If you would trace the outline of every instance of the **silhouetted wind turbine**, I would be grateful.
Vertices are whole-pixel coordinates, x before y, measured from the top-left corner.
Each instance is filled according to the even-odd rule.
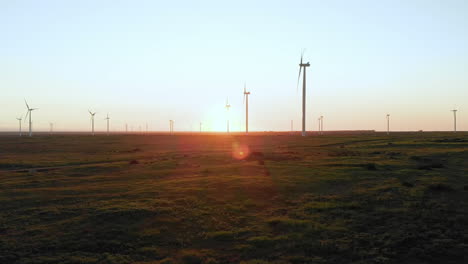
[[[387,135],[389,135],[389,131],[390,121],[390,114],[388,114],[386,115],[387,123]]]
[[[109,123],[110,117],[109,119],[109,115],[107,112],[107,117],[105,119],[107,122],[107,135],[109,135]]]
[[[456,109],[452,109],[454,110],[450,110],[454,113],[454,132],[456,132],[457,131],[456,126],[456,114],[457,110]]]
[[[22,122],[22,117],[18,118],[16,118],[19,122],[19,135],[21,138],[22,134],[22,127],[21,120]]]
[[[92,126],[92,134],[94,137],[94,119],[96,112],[94,112],[94,113],[89,110],[88,111],[91,116]]]
[[[303,75],[303,83],[302,102],[302,136],[306,136],[306,67],[310,66],[309,62],[305,63],[303,63],[303,58],[304,50],[301,55],[300,64],[299,63],[300,68],[298,78],[297,87],[298,87],[300,80],[302,69],[303,68],[304,68]]]
[[[27,113],[25,117],[25,122],[29,114],[29,135],[31,138],[32,134],[32,111],[39,109],[37,108],[30,108],[28,104],[25,99],[25,103],[27,107]]]
[[[228,114],[229,115],[229,109],[231,106],[228,102],[228,98],[226,99],[226,103],[225,107],[227,110],[227,112]],[[228,117],[227,120],[227,133],[229,133],[229,116]]]
[[[247,92],[246,88],[246,84],[244,84],[244,92],[243,103],[245,103],[246,107],[246,134],[248,134],[248,123],[249,125],[248,121],[249,115],[248,117],[249,112],[247,111],[249,111],[248,106],[248,98],[250,94],[250,92]]]

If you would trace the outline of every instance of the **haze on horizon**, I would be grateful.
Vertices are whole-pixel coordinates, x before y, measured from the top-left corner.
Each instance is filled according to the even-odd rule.
[[[294,120],[295,129],[299,130],[301,114],[301,93],[296,88],[300,50],[306,48],[305,58],[311,65],[307,72],[307,130],[317,130],[317,116],[324,115],[324,130],[386,130],[385,114],[391,113],[391,130],[453,130],[452,108],[457,108],[457,130],[468,131],[468,2],[463,0],[363,1],[239,1],[227,3],[222,1],[74,1],[1,1],[0,6],[0,131],[18,130],[16,117],[25,116],[24,98],[33,107],[41,108],[33,113],[34,131],[48,130],[50,121],[60,131],[87,131],[90,127],[89,109],[96,111],[96,130],[104,131],[106,127],[105,116],[108,112],[111,118],[111,131],[123,130],[126,123],[135,130],[148,123],[150,130],[168,131],[170,118],[175,120],[175,131],[198,130],[198,124],[202,121],[204,130],[225,131],[226,113],[224,105],[227,96],[232,107],[229,114],[233,132],[244,128],[244,108],[242,101],[244,81],[250,91],[249,130],[254,131],[281,131],[290,129],[290,120]]]

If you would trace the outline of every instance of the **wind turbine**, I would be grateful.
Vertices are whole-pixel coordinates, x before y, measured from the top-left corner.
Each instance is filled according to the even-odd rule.
[[[454,113],[454,131],[456,134],[457,129],[456,128],[456,114],[457,110],[456,109],[452,109],[454,110],[450,110]]]
[[[94,113],[89,110],[88,111],[91,116],[92,126],[92,134],[94,137],[94,117],[96,113],[95,111]]]
[[[25,122],[29,114],[29,135],[31,138],[32,134],[32,111],[39,109],[37,108],[30,108],[26,101],[25,99],[25,103],[27,107],[27,113],[25,117]]]
[[[125,131],[127,135],[128,133],[128,125],[126,122],[125,127]]]
[[[228,98],[226,99],[226,103],[225,107],[227,110],[227,112],[228,114],[229,115],[229,109],[231,106],[228,102]],[[228,117],[227,120],[227,133],[229,133],[229,116]]]
[[[318,131],[320,135],[321,133],[321,119],[319,116],[318,121]]]
[[[16,118],[19,122],[19,135],[21,138],[22,134],[22,124],[21,126],[22,117],[18,117],[20,118]]]
[[[169,120],[170,126],[170,133],[172,134],[173,133],[173,129],[174,121],[173,120]]]
[[[201,123],[200,121],[199,126],[200,134],[202,131],[202,121]]]
[[[306,68],[310,66],[309,62],[305,63],[303,63],[303,58],[304,50],[301,55],[300,64],[299,63],[300,68],[298,78],[297,87],[298,87],[300,80],[302,70],[304,67],[303,74],[303,82],[302,101],[302,136],[306,136]]]
[[[323,136],[323,116],[320,116],[320,123],[321,133]]]
[[[107,117],[105,119],[107,122],[107,137],[109,134],[109,123],[110,117],[109,119],[109,115],[107,112]]]
[[[50,130],[50,135],[52,135],[53,131],[53,123],[51,122],[49,122]]]
[[[386,115],[387,123],[387,135],[389,135],[390,120],[390,114],[388,114]]]
[[[245,103],[246,107],[246,134],[248,134],[248,112],[249,114],[248,109],[248,98],[250,94],[250,92],[247,92],[246,88],[246,84],[244,84],[244,93],[243,93],[244,95],[243,100],[244,98],[243,102]]]

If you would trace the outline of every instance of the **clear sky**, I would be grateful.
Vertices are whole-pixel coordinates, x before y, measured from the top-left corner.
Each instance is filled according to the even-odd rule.
[[[111,116],[111,130],[123,130],[125,122],[135,130],[147,123],[152,130],[169,130],[169,119],[175,119],[175,130],[198,130],[198,122],[203,122],[204,129],[225,130],[226,111],[223,107],[227,96],[232,106],[229,114],[232,130],[244,129],[244,107],[241,99],[245,81],[250,92],[250,130],[289,130],[291,118],[298,130],[301,118],[301,93],[295,90],[301,49],[306,48],[305,59],[311,63],[307,73],[307,124],[309,129],[317,130],[317,116],[324,115],[324,130],[361,129],[385,130],[386,126],[385,115],[391,113],[391,127],[395,130],[451,130],[453,122],[451,109],[458,108],[458,130],[468,130],[468,0],[366,0],[318,1],[140,1],[136,0],[42,1],[0,0],[0,130],[15,130],[18,126],[15,118],[25,114],[24,97],[31,106],[41,108],[33,113],[34,130],[47,130],[51,121],[57,130],[87,130],[90,126],[88,108],[96,112],[96,128],[104,131],[106,112]]]

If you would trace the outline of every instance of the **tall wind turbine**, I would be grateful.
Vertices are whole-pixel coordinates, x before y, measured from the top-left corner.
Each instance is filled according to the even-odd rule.
[[[227,112],[228,114],[229,115],[229,109],[231,106],[228,102],[228,98],[226,99],[226,103],[225,107],[227,110]],[[227,133],[229,133],[229,116],[228,117],[227,120]]]
[[[300,80],[302,70],[304,67],[303,74],[303,82],[302,101],[302,136],[306,136],[306,68],[310,66],[309,62],[305,63],[303,63],[303,58],[304,50],[301,55],[300,64],[299,63],[300,68],[298,78],[297,87],[298,87]]]
[[[53,123],[51,122],[49,122],[50,130],[50,135],[52,135],[53,131]]]
[[[109,134],[109,123],[110,117],[109,119],[109,115],[107,112],[107,117],[105,119],[107,122],[107,137]]]
[[[243,102],[245,103],[246,107],[246,134],[248,134],[248,123],[249,125],[248,121],[249,119],[248,112],[249,114],[248,110],[249,112],[248,105],[248,98],[250,94],[250,92],[247,92],[246,88],[246,84],[244,84],[244,93],[243,93],[244,95],[243,100],[244,98]]]
[[[16,118],[19,122],[19,135],[21,138],[22,134],[22,127],[21,120],[22,122],[22,117],[18,117],[20,118]]]
[[[387,135],[389,135],[390,120],[390,114],[388,114],[386,115],[387,123]]]
[[[456,132],[457,131],[456,126],[456,114],[457,110],[456,109],[452,109],[454,110],[450,110],[454,113],[454,132]]]
[[[91,116],[92,126],[92,134],[94,137],[94,119],[96,112],[94,112],[94,113],[89,110],[88,111]]]
[[[174,120],[169,120],[170,126],[170,132],[172,135],[173,131],[174,125]]]
[[[31,138],[32,134],[32,111],[39,109],[37,108],[30,108],[28,104],[25,99],[25,103],[27,107],[27,113],[25,117],[25,122],[29,114],[29,135]]]

